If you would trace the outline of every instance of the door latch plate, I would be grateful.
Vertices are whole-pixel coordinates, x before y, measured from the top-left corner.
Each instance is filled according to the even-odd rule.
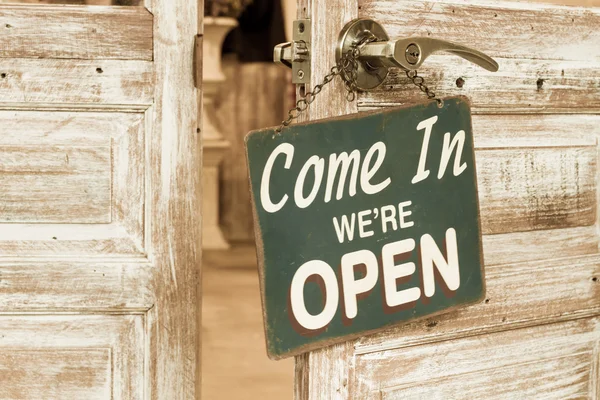
[[[311,43],[311,27],[309,18],[308,19],[295,20],[293,24],[293,41],[280,44],[274,48],[274,62],[292,68],[292,82],[295,84],[306,84],[310,83],[311,73],[311,53],[310,49]]]

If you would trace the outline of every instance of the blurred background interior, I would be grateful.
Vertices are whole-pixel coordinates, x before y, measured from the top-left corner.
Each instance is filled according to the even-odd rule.
[[[203,259],[203,396],[205,400],[230,399],[291,399],[293,395],[294,360],[270,361],[266,356],[254,245],[254,234],[243,143],[244,136],[250,130],[277,125],[293,103],[295,95],[289,71],[272,63],[272,54],[274,45],[289,40],[292,22],[296,15],[296,0],[205,0],[204,69],[204,102],[203,129],[204,152]],[[32,3],[142,6],[144,0],[0,0],[0,3]],[[537,0],[548,3],[581,6],[600,6],[600,0]]]

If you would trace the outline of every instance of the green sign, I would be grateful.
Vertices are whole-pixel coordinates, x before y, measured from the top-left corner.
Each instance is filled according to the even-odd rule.
[[[293,125],[277,135],[273,128],[252,132],[245,138],[254,208],[257,249],[268,354],[271,358],[278,359],[360,336],[389,325],[439,313],[457,306],[480,301],[485,293],[475,161],[469,104],[463,97],[445,99],[441,109],[435,100],[421,105]]]

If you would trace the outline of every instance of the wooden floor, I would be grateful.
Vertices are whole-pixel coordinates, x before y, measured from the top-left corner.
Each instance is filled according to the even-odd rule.
[[[203,315],[202,400],[238,399],[253,400],[281,400],[292,399],[294,362],[293,358],[280,361],[272,361],[267,358],[266,353],[257,272],[253,248],[245,247],[226,252],[205,252],[203,268]]]

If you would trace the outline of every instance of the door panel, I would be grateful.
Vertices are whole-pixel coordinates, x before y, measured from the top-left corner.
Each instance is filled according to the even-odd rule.
[[[484,265],[515,263],[539,260],[598,254],[598,234],[595,224],[594,226],[575,228],[546,230],[490,235],[483,237]]]
[[[472,103],[487,289],[485,302],[425,320],[391,328],[381,333],[297,357],[295,398],[302,399],[507,398],[598,398],[599,366],[600,262],[598,227],[598,152],[600,81],[600,10],[591,8],[563,7],[524,2],[442,0],[438,1],[338,0],[335,5],[321,0],[300,0],[300,17],[310,18],[313,37],[312,86],[318,82],[330,66],[336,37],[344,23],[358,16],[372,18],[384,25],[390,37],[428,36],[461,43],[492,55],[501,67],[497,73],[488,72],[454,56],[441,54],[429,58],[419,72],[429,87],[440,96],[467,95]],[[339,84],[317,97],[309,112],[309,119],[345,114],[425,101],[425,97],[409,80],[403,71],[395,69],[379,89],[359,94],[357,105],[345,104],[343,87]]]
[[[144,366],[145,336],[144,317],[140,315],[81,315],[75,316],[41,315],[0,316],[0,384],[2,388],[0,398],[5,399],[121,399],[142,399],[144,392]]]
[[[106,312],[144,312],[148,310],[148,305],[153,303],[156,297],[152,285],[152,281],[154,273],[152,265],[142,260],[125,262],[118,259],[97,261],[92,258],[85,262],[69,261],[49,261],[41,262],[33,258],[21,256],[12,258],[7,257],[2,259],[0,265],[0,294],[0,309],[15,312],[44,312],[48,311],[57,312],[89,311]]]
[[[600,274],[600,257],[594,255],[584,257],[543,260],[525,263],[505,264],[494,266],[486,266],[486,299],[483,303],[435,317],[428,320],[394,328],[381,334],[363,338],[355,343],[355,351],[385,351],[398,347],[454,339],[461,336],[485,333],[569,319],[596,315],[600,310],[600,286],[592,279]]]
[[[146,113],[35,111],[0,111],[0,175],[0,187],[4,194],[0,200],[0,251],[5,256],[66,256],[75,255],[98,256],[144,256],[147,252],[144,240],[144,195],[148,171],[145,162]]]
[[[415,36],[424,34],[459,43],[468,43],[469,47],[479,49],[496,57],[548,60],[579,60],[593,49],[598,53],[597,44],[600,39],[600,32],[594,30],[600,17],[597,9],[589,8],[562,7],[536,2],[517,2],[489,0],[476,0],[465,2],[453,0],[428,1],[359,0],[360,15],[375,19],[382,23],[391,37],[403,37],[410,33]],[[504,74],[510,70],[503,66],[498,73]]]
[[[200,169],[199,93],[194,84],[195,66],[202,55],[193,53],[203,11],[196,1],[149,0],[141,7],[26,5],[0,5],[0,169],[0,309],[0,399],[194,399],[199,393],[199,347]]]
[[[484,149],[476,151],[480,207],[483,234],[496,234],[593,225],[596,220],[596,147],[542,148]]]
[[[0,27],[4,33],[0,37],[0,57],[7,58],[96,59],[145,60],[150,62],[153,58],[153,16],[145,7],[134,7],[122,9],[100,7],[96,8],[72,6],[50,7],[46,5],[12,5],[3,7],[0,11]],[[40,28],[43,28],[43,35],[40,35]]]
[[[471,100],[474,112],[507,112],[530,113],[568,112],[575,104],[579,104],[578,112],[590,112],[600,107],[600,100],[597,95],[598,87],[594,84],[600,75],[596,62],[582,56],[582,60],[568,60],[556,59],[546,60],[519,58],[505,58],[495,55],[489,46],[479,47],[496,59],[502,68],[496,73],[489,72],[453,56],[437,55],[427,60],[418,73],[424,77],[430,77],[426,81],[432,89],[447,96],[458,95],[467,95]],[[383,87],[359,97],[359,105],[371,109],[377,107],[386,107],[422,101],[422,93],[414,91],[403,72],[391,73]],[[471,47],[472,36],[467,36],[457,42],[468,43]],[[463,78],[465,83],[460,89],[456,84],[457,78]],[[412,35],[427,36],[427,32],[416,31]],[[538,87],[538,79],[544,80],[539,91]],[[590,58],[594,59],[595,50],[591,49]],[[412,31],[406,30],[404,36],[410,36]]]
[[[153,63],[144,61],[104,60],[90,60],[74,61],[59,59],[22,59],[0,58],[0,98],[7,103],[18,103],[13,107],[23,107],[23,103],[39,103],[38,106],[55,107],[57,103],[68,109],[67,104],[77,104],[88,107],[102,105],[102,109],[122,109],[127,107],[134,110],[145,111],[153,102],[154,89],[152,68]]]
[[[19,397],[32,400],[43,398],[71,398],[104,399],[109,397],[112,384],[110,370],[110,351],[106,349],[79,349],[47,351],[43,350],[9,350],[4,350],[0,356],[0,364],[3,370],[2,385],[11,389],[2,396]],[[48,394],[47,388],[53,385],[54,389]],[[69,369],[68,373],[62,372]]]
[[[356,360],[357,391],[354,397],[359,399],[450,398],[497,398],[538,398],[551,399],[584,398],[588,395],[595,378],[590,372],[597,361],[597,347],[600,337],[600,327],[598,318],[593,318],[558,324],[553,324],[471,337],[439,343],[435,346],[423,346],[406,348],[400,347],[384,352],[358,354]]]
[[[110,147],[108,142],[103,145],[82,147],[72,146],[33,146],[24,148],[17,145],[0,147],[0,171],[4,175],[0,190],[3,194],[0,206],[4,211],[1,222],[74,223],[110,223],[110,167]],[[52,195],[57,187],[68,189],[63,192]],[[24,193],[21,185],[30,186],[30,192]]]

